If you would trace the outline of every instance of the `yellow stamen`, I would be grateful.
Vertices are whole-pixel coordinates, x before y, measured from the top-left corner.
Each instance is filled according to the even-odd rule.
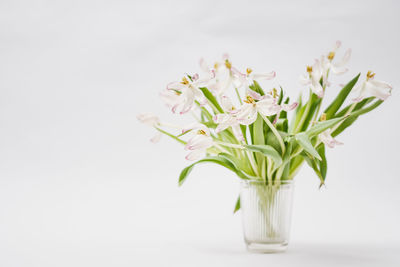
[[[205,135],[206,135],[206,132],[204,130],[200,130],[199,129],[198,134]]]
[[[230,63],[228,59],[226,59],[225,62],[225,66],[229,69],[231,69],[232,66],[231,61]]]
[[[214,65],[214,69],[216,69],[220,66],[219,65],[217,61]]]
[[[331,62],[335,56],[335,51],[334,53],[333,51],[329,53],[327,57]]]
[[[367,80],[375,78],[374,77],[375,75],[376,74],[371,71],[368,71],[366,77],[367,75]]]
[[[273,98],[276,98],[278,96],[277,91],[277,89],[275,88],[272,89],[272,94]]]
[[[311,74],[313,70],[312,66],[307,66],[307,72]]]
[[[244,102],[250,104],[255,103],[254,99],[250,96],[247,95],[246,97],[246,101],[245,99]]]
[[[181,84],[187,85],[188,83],[189,85],[189,82],[186,77],[183,77],[182,80]]]
[[[320,121],[326,121],[327,117],[326,119],[326,113],[322,113],[321,118],[320,116]]]
[[[252,69],[251,68],[247,68],[246,71],[247,75],[250,75],[252,71]]]

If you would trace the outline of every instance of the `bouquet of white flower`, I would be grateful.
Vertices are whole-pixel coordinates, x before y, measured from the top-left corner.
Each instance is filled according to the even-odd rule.
[[[199,63],[204,75],[185,75],[182,80],[170,83],[160,95],[173,112],[181,115],[188,114],[192,115],[196,121],[190,125],[180,128],[181,132],[174,134],[166,131],[164,127],[172,126],[162,122],[153,114],[142,114],[138,116],[139,120],[154,127],[160,133],[151,140],[156,142],[163,133],[182,144],[189,152],[185,159],[198,160],[187,167],[180,173],[179,182],[180,186],[196,164],[207,162],[216,163],[229,169],[242,179],[260,181],[270,185],[279,181],[293,179],[304,161],[314,170],[323,186],[327,172],[327,160],[325,154],[325,146],[332,147],[341,143],[334,138],[355,122],[361,114],[362,115],[376,108],[390,95],[392,87],[388,84],[374,79],[375,73],[368,71],[365,80],[359,82],[360,74],[357,75],[342,88],[336,98],[321,113],[321,108],[325,93],[329,86],[328,77],[332,74],[344,74],[347,70],[345,66],[351,56],[351,49],[347,50],[340,61],[336,61],[336,55],[341,43],[337,42],[334,49],[306,68],[307,72],[300,79],[301,83],[309,88],[308,98],[304,99],[300,96],[296,102],[291,102],[281,87],[267,89],[260,87],[259,80],[273,80],[276,72],[261,74],[255,73],[248,67],[243,73],[233,66],[228,56],[224,55],[221,62],[216,62],[211,68],[202,58]],[[342,107],[351,92],[357,94],[346,107]],[[236,95],[238,103],[234,104],[229,96],[229,89]],[[294,113],[289,123],[288,113],[294,109]]]

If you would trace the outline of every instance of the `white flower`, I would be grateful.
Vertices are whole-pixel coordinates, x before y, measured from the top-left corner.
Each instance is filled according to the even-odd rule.
[[[237,111],[235,107],[233,105],[230,99],[226,96],[222,96],[221,99],[221,105],[224,110],[227,113],[224,113],[218,114],[214,116],[214,122],[218,124],[217,128],[215,130],[216,133],[218,133],[230,127],[231,127],[233,132],[235,136],[239,141],[243,141],[244,139],[243,134],[240,127],[240,123],[237,118],[236,115]]]
[[[344,73],[348,71],[348,69],[344,67],[348,62],[351,56],[351,49],[346,50],[346,51],[342,59],[338,62],[333,62],[334,57],[335,58],[337,51],[340,47],[342,42],[338,41],[337,41],[335,46],[333,50],[329,52],[327,56],[325,58],[324,55],[321,59],[321,63],[324,69],[324,76],[325,80],[323,81],[326,81],[326,77],[328,70],[333,73],[338,75]]]
[[[335,139],[331,136],[331,129],[328,129],[318,135],[319,138],[321,142],[322,142],[326,145],[331,148],[334,148],[336,144],[337,145],[341,145],[344,144],[340,142]]]
[[[199,123],[195,123],[183,129],[183,133],[184,132],[190,131],[191,138],[188,141],[184,149],[192,151],[185,157],[187,160],[195,160],[204,157],[206,154],[207,149],[213,146],[213,140],[210,134],[210,130],[204,125]]]
[[[249,68],[246,69],[246,74],[242,74],[240,77],[242,78],[242,82],[246,87],[247,89],[252,83],[253,85],[254,80],[258,81],[261,80],[270,80],[274,78],[275,78],[276,74],[275,70],[268,73],[253,73],[253,70]]]
[[[355,99],[353,99],[354,102],[358,102],[364,99],[365,98],[370,97],[372,96],[380,99],[381,100],[386,100],[391,94],[392,86],[389,84],[385,82],[374,80],[375,73],[371,72],[373,71],[368,71],[366,80],[360,85],[355,88],[354,91],[359,94],[358,95]]]
[[[157,128],[160,124],[160,121],[158,117],[150,113],[145,113],[137,115],[137,119],[141,122],[149,126]],[[150,139],[151,142],[156,143],[160,140],[161,136],[161,132],[157,132],[157,133],[154,137]]]
[[[200,104],[205,104],[206,100],[202,92],[199,87],[207,86],[210,80],[209,78],[202,79],[200,80],[198,74],[192,75],[194,76],[183,77],[182,81],[173,82],[167,85],[167,90],[173,91],[170,93],[165,92],[161,95],[165,102],[172,108],[172,112],[175,113],[183,114],[191,110],[194,104],[195,100],[199,100]]]
[[[307,74],[300,76],[300,82],[304,85],[308,85],[314,94],[321,98],[324,94],[324,90],[320,82],[321,78],[323,75],[323,69],[319,60],[315,60],[315,62],[313,66],[307,66]]]
[[[215,62],[213,70],[208,66],[202,58],[200,61],[200,66],[204,72],[208,74],[211,77],[213,77],[208,84],[208,88],[217,96],[223,95],[226,90],[231,86],[235,88],[240,88],[243,86],[243,82],[245,75],[241,73],[234,67],[229,59],[229,55],[224,54],[222,58],[222,62]]]
[[[247,92],[247,96],[244,102],[245,102],[241,107],[237,113],[236,117],[240,124],[248,125],[253,123],[257,118],[257,114],[259,113],[264,116],[269,116],[277,114],[282,110],[288,111],[293,109],[297,106],[296,102],[290,105],[286,104],[282,105],[278,105],[278,100],[275,95],[267,94],[263,96],[252,90],[248,89]]]

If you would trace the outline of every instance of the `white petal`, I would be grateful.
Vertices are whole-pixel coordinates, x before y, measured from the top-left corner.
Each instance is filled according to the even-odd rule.
[[[329,129],[325,131],[318,135],[320,140],[329,147],[332,148],[334,148],[335,145],[339,145],[344,144],[334,139],[331,135],[331,130]]]
[[[230,120],[231,116],[227,114],[218,114],[213,117],[214,122],[218,124],[220,123],[224,123]]]
[[[262,100],[263,98],[260,94],[248,88],[246,92],[248,96],[249,95],[251,97],[256,100]]]
[[[274,115],[280,112],[281,108],[282,110],[281,106],[277,105],[276,103],[277,102],[270,99],[265,99],[258,102],[257,103],[257,108],[260,113],[265,116],[269,116]]]
[[[189,140],[185,147],[185,150],[192,150],[205,149],[210,147],[213,145],[213,141],[211,137],[205,135],[199,134],[197,134]]]
[[[257,111],[256,107],[253,106],[253,104],[243,104],[236,116],[237,120],[241,123],[240,124],[248,125],[253,123],[257,118]]]
[[[191,161],[199,159],[205,156],[206,152],[205,150],[195,150],[193,151],[192,151],[185,157],[186,159]]]
[[[254,80],[270,80],[274,78],[275,78],[276,74],[276,73],[277,72],[273,71],[269,73],[258,74],[254,74],[253,77]]]
[[[366,89],[369,95],[374,96],[380,99],[381,100],[385,100],[391,95],[391,91],[392,87],[389,84],[382,82],[371,80],[366,82]]]
[[[172,82],[168,84],[167,83],[167,88],[168,90],[172,90],[174,89],[176,90],[180,90],[186,87],[185,85],[178,81],[173,81],[175,82]]]
[[[311,81],[308,74],[304,74],[300,76],[299,79],[300,84],[304,85],[308,85],[312,82]]]
[[[149,140],[153,143],[155,143],[159,142],[160,139],[162,135],[159,131],[157,134],[156,132],[156,135],[152,138]]]
[[[153,126],[159,123],[159,118],[153,114],[149,113],[145,113],[137,115],[137,119],[141,122],[149,126]]]
[[[282,105],[282,109],[285,111],[290,111],[294,109],[298,106],[298,103],[296,102],[293,103],[289,105],[290,104],[284,104]]]
[[[229,112],[230,111],[231,111],[235,109],[229,97],[224,95],[224,96],[221,97],[221,105],[224,110]]]

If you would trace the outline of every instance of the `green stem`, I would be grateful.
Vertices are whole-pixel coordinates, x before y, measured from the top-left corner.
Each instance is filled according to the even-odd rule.
[[[300,131],[301,130],[304,123],[307,117],[309,111],[311,107],[312,98],[312,94],[313,94],[311,89],[310,88],[309,100],[308,100],[306,108],[302,115],[302,117],[299,123],[295,128],[294,134]]]
[[[182,140],[174,135],[159,128],[155,126],[154,128],[160,132],[172,138],[182,144],[185,145],[187,144],[187,142]]]
[[[285,146],[282,138],[278,131],[275,127],[269,120],[268,118],[262,115],[261,116],[270,128],[278,140],[278,141],[280,144],[282,152],[282,156],[285,152]]]
[[[239,101],[240,105],[244,104],[243,103],[239,92],[237,88],[235,86],[235,91]]]

